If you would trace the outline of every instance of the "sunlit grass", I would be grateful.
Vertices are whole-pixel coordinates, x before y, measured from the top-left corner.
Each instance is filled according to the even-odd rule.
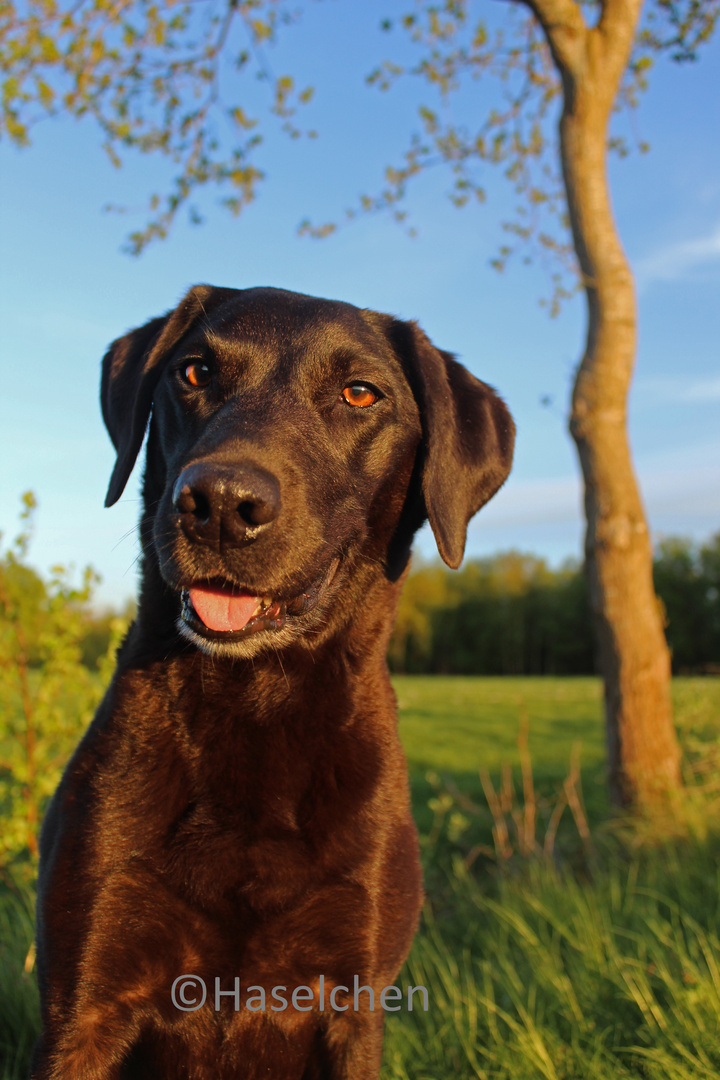
[[[487,769],[496,779],[504,762],[519,765],[518,735],[523,717],[528,725],[528,745],[535,782],[541,794],[551,797],[567,773],[573,747],[579,745],[583,791],[590,819],[599,821],[608,816],[609,808],[606,788],[602,688],[599,678],[407,677],[393,678],[400,710],[400,731],[411,775],[414,811],[421,831],[429,831],[432,817],[427,805],[433,791],[427,772],[449,777],[459,790],[477,802],[484,802],[480,770]]]
[[[429,989],[430,1010],[389,1018],[383,1080],[467,1080],[487,1077],[496,1080],[643,1077],[690,1080],[720,1076],[720,956],[717,867],[720,844],[692,849],[693,881],[684,880],[686,851],[681,856],[676,849],[606,867],[585,883],[547,863],[532,862],[521,875],[503,878],[485,890],[458,865],[450,887],[455,905],[453,920],[441,926],[428,917],[399,982],[425,985]]]
[[[676,679],[673,686],[676,720],[685,753],[685,774],[695,790],[672,837],[666,839],[627,823],[610,823],[605,793],[601,685],[592,679],[397,679],[396,686],[403,715],[401,726],[422,820],[433,822],[424,849],[433,885],[422,928],[399,982],[426,985],[431,1009],[388,1018],[383,1080],[537,1080],[613,1080],[628,1077],[680,1080],[720,1077],[720,833],[714,813],[720,745],[720,679]],[[561,792],[574,745],[581,743],[584,794],[595,841],[590,852],[581,848],[581,860],[542,857],[543,823],[538,815],[538,857],[520,859],[512,821],[523,827],[519,735],[524,715],[534,779],[540,790]],[[501,765],[513,764],[513,815],[509,811],[511,858],[465,863],[473,821],[459,800],[463,795],[484,806],[479,770],[488,769],[499,788]],[[433,814],[421,802],[433,785],[423,776],[431,759],[440,776]],[[489,832],[493,819],[486,804],[475,828]],[[451,809],[448,788],[457,792]]]

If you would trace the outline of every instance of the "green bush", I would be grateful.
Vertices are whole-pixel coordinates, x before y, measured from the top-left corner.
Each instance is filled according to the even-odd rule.
[[[120,635],[126,628],[122,620],[115,620],[113,640],[108,644],[103,671],[93,673],[81,663],[81,645],[87,632],[88,610],[97,576],[87,567],[78,586],[72,584],[70,572],[59,566],[53,567],[47,583],[25,565],[36,499],[29,493],[23,497],[22,533],[0,555],[0,823],[0,859],[16,880],[32,881],[36,875],[39,829],[44,809],[78,740],[89,723],[100,700]]]

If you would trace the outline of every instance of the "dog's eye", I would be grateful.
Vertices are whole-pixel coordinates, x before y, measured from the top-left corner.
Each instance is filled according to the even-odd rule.
[[[208,365],[201,362],[192,362],[185,367],[183,373],[184,380],[190,385],[197,388],[201,388],[207,386],[211,382],[212,374]]]
[[[354,383],[345,387],[342,392],[342,396],[347,403],[352,406],[364,408],[372,405],[379,400],[380,395],[373,388],[361,383]]]

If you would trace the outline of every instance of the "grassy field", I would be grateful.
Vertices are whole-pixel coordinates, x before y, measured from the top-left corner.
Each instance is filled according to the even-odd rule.
[[[425,866],[428,895],[421,930],[398,984],[427,986],[430,1008],[388,1014],[383,1080],[535,1080],[642,1078],[681,1080],[720,1078],[720,827],[715,828],[720,740],[720,680],[678,679],[674,684],[677,723],[685,751],[687,780],[698,790],[685,817],[665,839],[611,820],[605,792],[601,689],[597,679],[395,678]],[[31,894],[0,886],[0,1079],[11,1080],[26,1076],[28,1051],[37,1022],[36,990],[24,964],[31,938]]]
[[[573,747],[579,748],[585,793],[592,815],[597,821],[607,816],[608,808],[604,771],[604,739],[601,683],[595,678],[526,678],[416,677],[396,677],[394,681],[400,710],[400,730],[410,769],[415,815],[422,833],[430,830],[431,812],[428,805],[433,789],[427,778],[428,773],[450,778],[460,791],[482,803],[483,793],[479,770],[485,768],[498,779],[503,763],[519,766],[518,738],[523,722],[527,723],[529,752],[534,778],[540,792],[549,797],[566,776]]]
[[[714,831],[720,743],[720,680],[676,679],[673,686],[676,720],[684,748],[686,779],[697,791],[684,826],[678,821],[665,840],[611,820],[606,794],[601,686],[595,679],[520,679],[396,678],[402,731],[411,773],[416,816],[421,828],[429,892],[422,928],[400,982],[426,985],[430,992],[429,1012],[406,1012],[388,1020],[383,1080],[467,1080],[486,1077],[495,1080],[607,1080],[629,1077],[680,1080],[720,1077],[720,831]],[[543,853],[547,829],[568,777],[574,747],[580,763],[577,791],[580,827],[589,826],[590,840],[584,839],[569,807],[565,808],[553,844]],[[524,726],[527,732],[527,763],[532,766],[533,836],[528,836],[518,740]],[[486,768],[498,796],[509,763],[513,771],[503,814],[489,812],[479,772]],[[484,852],[466,867],[478,847],[497,852],[492,833],[500,817],[507,829],[504,856],[491,858]]]

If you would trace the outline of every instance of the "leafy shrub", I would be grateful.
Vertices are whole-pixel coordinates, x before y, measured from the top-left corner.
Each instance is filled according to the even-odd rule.
[[[116,619],[101,674],[92,672],[81,663],[81,644],[87,632],[88,608],[98,577],[89,566],[82,574],[80,586],[73,585],[70,572],[61,566],[53,567],[47,583],[26,565],[36,501],[31,492],[24,495],[20,534],[0,555],[0,821],[0,859],[18,879],[30,880],[35,876],[38,850],[37,836],[44,809],[81,734],[88,725],[99,702],[119,638],[127,624]]]

